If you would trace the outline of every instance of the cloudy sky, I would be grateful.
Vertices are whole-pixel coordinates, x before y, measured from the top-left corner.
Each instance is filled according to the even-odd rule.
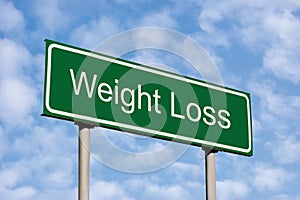
[[[132,1],[116,0],[112,1],[90,0],[84,2],[77,0],[69,1],[47,0],[42,1],[0,0],[0,164],[0,199],[16,200],[21,199],[77,199],[77,158],[78,141],[77,128],[73,123],[50,118],[42,117],[44,73],[45,45],[44,39],[50,39],[88,49],[92,49],[114,35],[134,28],[157,27],[172,29],[188,36],[205,48],[217,66],[223,81],[226,86],[249,92],[251,96],[254,145],[254,157],[246,157],[222,152],[216,153],[217,183],[217,199],[270,199],[274,200],[300,199],[300,157],[298,151],[300,147],[300,13],[300,2],[296,0],[292,1],[244,1],[232,0],[226,1],[202,0],[180,1],[176,0],[164,1]],[[123,200],[142,199],[180,200],[185,199],[205,199],[204,165],[203,154],[200,148],[177,144],[176,148],[185,150],[183,154],[164,167],[145,173],[133,173],[125,172],[102,161],[96,154],[91,156],[91,168],[90,195],[91,199]],[[169,143],[153,139],[96,128],[92,132],[95,136],[104,137],[120,149],[139,155],[153,152],[168,147]],[[138,51],[126,57],[146,64],[153,63],[171,68],[184,75],[198,76],[157,52],[151,51]],[[139,166],[139,162],[129,164]]]

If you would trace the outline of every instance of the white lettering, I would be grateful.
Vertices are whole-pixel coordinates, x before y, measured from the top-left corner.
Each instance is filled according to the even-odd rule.
[[[155,104],[155,112],[159,114],[161,114],[161,112],[158,107],[158,99],[162,98],[161,97],[158,93],[158,89],[156,90],[155,91],[153,95]]]
[[[210,120],[209,120],[205,117],[203,118],[204,123],[210,126],[212,126],[216,124],[216,118],[212,114],[216,113],[215,112],[214,108],[213,108],[209,106],[205,106],[203,110],[205,116],[207,116]]]
[[[231,124],[230,120],[226,118],[226,117],[222,115],[224,113],[228,118],[230,115],[230,113],[226,110],[219,110],[218,113],[218,117],[225,122],[225,126],[221,121],[218,121],[218,124],[221,128],[226,129],[230,128]]]
[[[141,87],[140,83],[139,85],[138,83],[138,109],[142,109],[142,96],[145,96],[147,98],[148,106],[148,110],[150,113],[151,109],[151,98],[150,94],[146,92],[142,92]]]
[[[174,101],[174,92],[171,92],[171,116],[174,117],[182,119],[185,119],[185,116],[179,114],[175,114],[175,110],[174,112],[175,108],[174,110],[175,105],[173,104],[175,104]]]
[[[121,100],[123,104],[124,105],[127,107],[130,107],[128,111],[124,106],[123,106],[121,106],[122,111],[128,114],[130,114],[134,112],[134,90],[127,88],[123,88],[121,91]],[[129,93],[130,95],[130,97],[126,99],[129,99],[129,101],[130,102],[126,101],[125,96],[125,92]]]
[[[115,83],[116,83],[114,90],[114,92],[115,104],[118,104],[118,90],[119,92],[118,88],[118,84],[117,86],[118,82],[118,79],[115,79]]]
[[[101,83],[100,85],[99,83],[98,90],[98,95],[101,100],[105,102],[110,102],[112,99],[112,88],[106,83]],[[104,98],[102,94],[106,94],[109,96],[106,98]],[[106,87],[106,90],[102,88],[105,87]]]
[[[85,83],[86,89],[88,96],[88,98],[92,98],[95,85],[96,80],[98,75],[94,74],[92,82],[91,87],[90,87],[87,79],[86,72],[82,71],[80,75],[79,81],[76,87],[76,82],[74,73],[73,69],[70,69],[70,72],[72,80],[74,91],[75,95],[79,95],[81,88],[83,78]]]
[[[189,103],[187,106],[186,110],[187,114],[186,112],[188,118],[193,122],[198,122],[201,118],[201,110],[198,104],[194,103]],[[197,112],[196,116],[194,119],[191,115],[191,107],[195,107]]]

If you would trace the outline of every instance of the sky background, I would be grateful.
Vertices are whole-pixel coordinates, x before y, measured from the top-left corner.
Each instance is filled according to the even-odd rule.
[[[92,49],[105,40],[118,33],[135,28],[150,27],[169,28],[180,32],[192,38],[206,49],[216,64],[226,86],[249,92],[251,96],[254,146],[254,157],[246,157],[222,152],[216,153],[217,191],[217,199],[270,199],[275,200],[300,199],[300,157],[298,151],[300,144],[300,1],[240,1],[236,0],[220,1],[204,1],[200,0],[184,1],[175,0],[167,1],[127,1],[123,0],[107,1],[86,0],[84,4],[80,0],[66,1],[50,0],[14,1],[0,0],[0,194],[0,199],[21,200],[73,199],[77,199],[77,157],[78,141],[77,128],[73,123],[40,116],[42,112],[43,96],[45,48],[44,38],[50,39],[88,49]],[[204,165],[203,152],[198,147],[189,147],[182,156],[163,169],[141,174],[126,173],[109,167],[92,156],[91,161],[90,199],[122,200],[143,199],[179,200],[184,199],[205,199]],[[115,131],[101,130],[117,146],[131,152],[138,153],[151,152],[164,147],[168,143],[154,139],[133,136]],[[139,51],[128,57],[146,64],[153,63],[170,66],[185,76],[192,74],[180,65],[170,62],[158,53],[150,51]]]

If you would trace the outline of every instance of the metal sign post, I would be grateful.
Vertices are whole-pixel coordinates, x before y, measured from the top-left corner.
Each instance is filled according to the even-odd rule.
[[[205,166],[206,184],[206,200],[216,200],[216,175],[215,160],[215,156],[216,150],[215,150],[208,148],[203,148],[204,151],[205,149]]]
[[[77,122],[74,124],[78,125],[79,129],[79,133],[78,142],[79,146],[78,161],[78,199],[81,200],[89,200],[89,190],[90,162],[90,128],[92,128],[93,127],[87,124]]]

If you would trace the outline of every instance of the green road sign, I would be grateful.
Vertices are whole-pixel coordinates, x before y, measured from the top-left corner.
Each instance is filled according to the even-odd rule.
[[[172,73],[136,63],[48,40],[46,40],[46,61],[43,115],[73,121],[80,121],[118,130],[199,146],[205,146],[224,151],[250,156],[252,155],[252,133],[250,95],[247,93]]]

